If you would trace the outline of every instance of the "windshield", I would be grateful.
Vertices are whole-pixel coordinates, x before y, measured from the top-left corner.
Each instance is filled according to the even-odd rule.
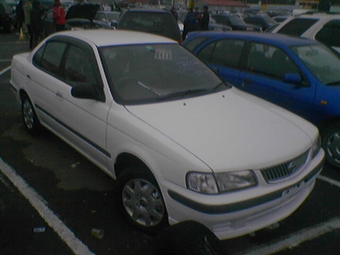
[[[169,100],[173,100],[185,97],[191,97],[198,96],[222,90],[227,88],[214,72],[191,53],[183,47],[177,44],[147,44],[143,45],[114,46],[99,48],[103,64],[112,93],[118,103],[125,104],[142,104]]]
[[[332,50],[327,47],[323,45],[306,45],[304,46],[297,46],[291,47],[292,51],[296,54],[307,67],[313,75],[319,79],[319,81],[326,85],[340,85],[340,59]]]

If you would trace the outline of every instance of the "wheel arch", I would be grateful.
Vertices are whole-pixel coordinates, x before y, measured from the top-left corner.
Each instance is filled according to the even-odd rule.
[[[116,159],[114,166],[114,170],[116,178],[119,178],[121,175],[128,165],[135,165],[140,166],[140,171],[145,171],[154,176],[154,175],[150,169],[145,162],[133,154],[124,152],[124,153],[119,154]]]

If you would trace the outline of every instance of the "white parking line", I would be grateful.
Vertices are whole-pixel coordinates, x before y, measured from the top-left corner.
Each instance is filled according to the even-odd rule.
[[[256,248],[248,252],[242,252],[242,255],[266,255],[273,254],[277,252],[282,251],[286,249],[290,249],[297,246],[302,243],[306,241],[311,240],[326,233],[331,232],[335,230],[340,228],[340,218],[335,218],[325,222],[321,223],[312,227],[304,229],[293,234],[282,240],[276,242],[269,245],[265,244],[265,246],[263,247]]]
[[[329,183],[336,186],[340,188],[340,182],[339,182],[327,177],[319,175],[318,178],[319,179]]]
[[[9,70],[10,70],[11,66],[10,66],[6,68],[1,71],[0,72],[0,76]]]
[[[265,246],[253,249],[248,252],[242,252],[242,255],[267,255],[295,247],[302,243],[306,241],[311,240],[326,233],[331,232],[337,229],[340,229],[340,218],[336,217],[326,222],[321,223],[310,228],[305,229],[297,232],[280,241],[276,241],[269,245],[265,244]],[[327,177],[319,175],[317,179],[327,182],[340,188],[340,182],[339,182]]]
[[[75,254],[84,255],[95,255],[92,251],[76,237],[72,231],[58,218],[54,212],[50,210],[46,204],[45,200],[32,188],[17,174],[15,170],[8,165],[0,158],[0,169],[3,173],[23,195],[37,211],[40,215],[46,222],[60,237],[69,247]]]

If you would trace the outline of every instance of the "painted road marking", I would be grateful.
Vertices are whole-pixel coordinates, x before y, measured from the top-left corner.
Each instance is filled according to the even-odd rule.
[[[311,240],[329,232],[331,232],[335,230],[340,229],[340,218],[336,217],[326,222],[321,223],[312,227],[302,230],[290,235],[286,238],[271,244],[266,244],[265,246],[253,249],[248,252],[242,252],[242,255],[267,255],[276,253],[282,251],[286,249],[290,249],[295,247],[306,241]],[[323,181],[327,182],[340,188],[340,182],[334,180],[325,176],[319,175],[317,178]]]
[[[0,76],[9,70],[10,70],[11,66],[10,66],[6,68],[1,71],[0,72]]]
[[[306,241],[311,240],[320,236],[326,233],[331,232],[340,228],[340,218],[335,218],[325,222],[321,223],[312,227],[304,229],[293,234],[284,239],[271,244],[267,244],[263,247],[255,248],[248,252],[242,252],[242,255],[267,255],[276,253],[284,250],[293,248]]]
[[[94,253],[74,235],[74,233],[58,218],[54,212],[50,210],[45,201],[36,191],[32,188],[17,174],[15,170],[8,165],[0,158],[0,169],[2,172],[13,184],[30,203],[37,211],[40,215],[46,222],[60,237],[69,247],[75,254],[88,255],[94,255]]]

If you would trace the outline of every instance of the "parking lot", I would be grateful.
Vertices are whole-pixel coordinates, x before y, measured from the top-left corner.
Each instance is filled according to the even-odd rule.
[[[1,232],[0,248],[4,254],[150,254],[153,244],[153,237],[142,234],[132,229],[125,223],[114,205],[113,192],[115,183],[92,164],[57,138],[48,132],[39,137],[33,137],[27,134],[21,122],[20,112],[12,94],[9,84],[10,74],[9,70],[11,57],[16,53],[28,50],[28,40],[19,39],[16,33],[8,34],[0,33],[0,181],[0,198],[4,203],[0,216]],[[340,171],[326,164],[312,194],[306,201],[293,215],[281,222],[277,228],[261,230],[253,234],[221,242],[226,253],[238,254],[338,254],[338,242],[340,235],[339,207],[337,201],[340,191]],[[103,239],[99,239],[90,234],[93,228],[99,228],[105,231]]]

